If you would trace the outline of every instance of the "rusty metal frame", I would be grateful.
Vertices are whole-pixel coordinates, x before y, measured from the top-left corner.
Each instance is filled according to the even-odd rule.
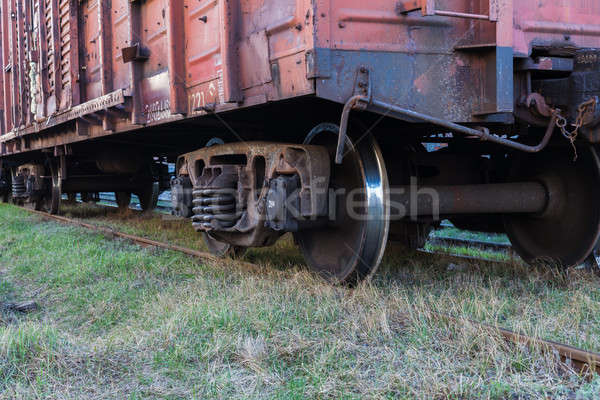
[[[55,115],[49,118],[40,124],[36,123],[26,129],[19,131],[14,131],[3,136],[4,141],[13,139],[21,135],[42,131],[47,128],[59,125],[67,122],[71,120],[75,120],[80,119],[92,114],[110,109],[110,108],[121,105],[125,103],[125,97],[123,89],[119,89],[110,93],[73,107]]]

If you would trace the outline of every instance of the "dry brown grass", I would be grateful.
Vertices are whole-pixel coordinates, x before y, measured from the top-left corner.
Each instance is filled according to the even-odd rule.
[[[9,222],[0,226],[0,269],[7,270],[0,296],[20,298],[35,290],[43,308],[41,312],[24,317],[12,315],[14,321],[0,329],[0,398],[264,398],[575,398],[596,398],[600,393],[600,380],[589,382],[575,373],[554,354],[542,353],[540,349],[512,345],[469,321],[470,319],[495,324],[539,337],[565,342],[592,350],[600,350],[600,285],[597,277],[583,271],[571,271],[568,275],[543,268],[530,269],[520,265],[465,261],[459,270],[448,270],[448,258],[418,255],[390,248],[378,275],[353,289],[330,286],[302,267],[300,256],[289,238],[272,249],[253,250],[247,257],[261,266],[258,271],[237,268],[235,261],[201,265],[194,260],[174,253],[138,248],[122,241],[112,242],[83,230],[43,222],[10,208],[0,207],[0,217]],[[134,211],[122,221],[90,207],[69,212],[92,221],[133,233],[190,246],[200,244],[188,225],[151,215],[140,219]],[[459,323],[438,317],[439,313],[455,316]]]

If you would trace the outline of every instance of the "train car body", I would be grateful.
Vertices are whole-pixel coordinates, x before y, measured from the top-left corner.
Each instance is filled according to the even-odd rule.
[[[149,209],[158,192],[174,185],[175,211],[192,219],[217,253],[274,242],[281,233],[294,231],[310,265],[340,281],[368,275],[379,262],[389,234],[411,246],[419,244],[440,216],[432,219],[431,201],[386,193],[366,193],[384,200],[365,203],[363,211],[387,222],[348,222],[353,251],[327,250],[343,243],[325,214],[332,201],[317,192],[341,185],[335,171],[354,161],[345,174],[356,175],[355,187],[406,188],[414,178],[438,191],[441,214],[470,229],[506,231],[520,254],[530,262],[544,256],[572,266],[590,256],[600,234],[600,211],[596,211],[597,144],[600,132],[600,3],[590,0],[413,0],[409,1],[305,0],[0,0],[1,47],[0,96],[0,192],[55,212],[62,193],[114,191],[125,205],[135,192]],[[226,217],[236,223],[223,223],[199,203],[217,201],[211,193],[223,189],[216,182],[237,190],[230,199],[237,212]],[[282,199],[291,186],[299,190],[299,215],[291,215]],[[562,229],[573,233],[575,244],[558,246],[562,239],[547,233]],[[412,217],[389,221],[393,206],[414,210]],[[589,208],[581,215],[564,211],[563,202]],[[448,142],[440,151],[426,152],[423,142]],[[176,178],[165,172],[165,162],[178,159]],[[546,180],[540,178],[558,169],[570,170]],[[570,175],[582,174],[586,177],[577,186]],[[263,206],[268,197],[278,210]],[[578,223],[592,214],[593,224]],[[579,162],[571,162],[576,150]]]

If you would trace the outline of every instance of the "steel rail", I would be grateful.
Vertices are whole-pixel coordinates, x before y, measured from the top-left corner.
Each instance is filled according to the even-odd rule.
[[[475,247],[480,248],[485,250],[498,251],[508,251],[512,250],[512,246],[507,243],[502,243],[486,241],[467,239],[458,238],[443,236],[430,236],[427,243],[434,245],[446,246],[459,247]]]
[[[570,360],[573,366],[581,373],[587,375],[600,372],[600,353],[588,351],[553,341],[531,337],[503,328],[467,319],[469,323],[493,334],[497,334],[508,342],[523,345],[537,347],[543,350],[558,354],[563,362]],[[121,232],[111,229],[56,215],[23,207],[19,207],[43,218],[54,220],[65,224],[79,226],[93,231],[102,232],[110,238],[122,238],[143,246],[149,246],[182,253],[197,258],[221,263],[224,259],[217,257],[212,254],[149,239],[142,237]],[[439,319],[455,323],[461,323],[461,319],[435,312],[431,314]],[[253,263],[235,260],[236,266],[243,266],[255,271],[260,270],[259,266]],[[481,260],[487,262],[495,262],[490,260]]]
[[[100,232],[111,238],[121,238],[146,247],[150,246],[182,253],[196,258],[216,262],[221,262],[224,260],[209,253],[191,249],[180,246],[162,242],[114,230],[110,228],[95,225],[76,220],[31,209],[24,207],[19,207],[27,211],[47,219],[52,219],[65,224],[73,225],[85,228],[89,230]],[[236,265],[248,267],[254,270],[260,268],[255,264],[239,260],[235,260]]]
[[[515,332],[508,329],[468,319],[461,320],[461,319],[447,315],[436,313],[431,314],[441,320],[445,320],[452,323],[459,324],[463,321],[465,321],[492,334],[497,334],[508,342],[538,348],[545,352],[549,352],[557,354],[566,365],[570,360],[573,367],[581,373],[587,375],[591,373],[600,373],[600,353],[588,351],[554,341],[536,338]]]

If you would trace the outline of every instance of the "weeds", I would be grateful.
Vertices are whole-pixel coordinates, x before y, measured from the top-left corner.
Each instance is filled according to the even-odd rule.
[[[272,249],[252,250],[246,258],[261,265],[259,271],[237,268],[234,261],[205,264],[177,253],[141,248],[124,241],[111,241],[87,230],[45,222],[11,206],[0,206],[0,299],[21,300],[34,294],[42,310],[0,325],[0,398],[145,398],[185,399],[228,398],[349,398],[571,398],[592,399],[600,396],[600,381],[581,378],[555,356],[527,346],[510,345],[468,321],[472,319],[596,351],[600,350],[600,289],[597,278],[583,271],[559,275],[540,267],[531,269],[522,265],[464,261],[464,268],[449,270],[447,257],[431,255],[419,255],[390,247],[381,268],[373,280],[352,289],[330,286],[306,269],[289,237]],[[130,232],[199,248],[201,244],[189,225],[155,216],[126,215],[119,222],[109,213],[88,206],[67,211],[72,215]],[[439,313],[455,316],[459,324],[435,317]]]

